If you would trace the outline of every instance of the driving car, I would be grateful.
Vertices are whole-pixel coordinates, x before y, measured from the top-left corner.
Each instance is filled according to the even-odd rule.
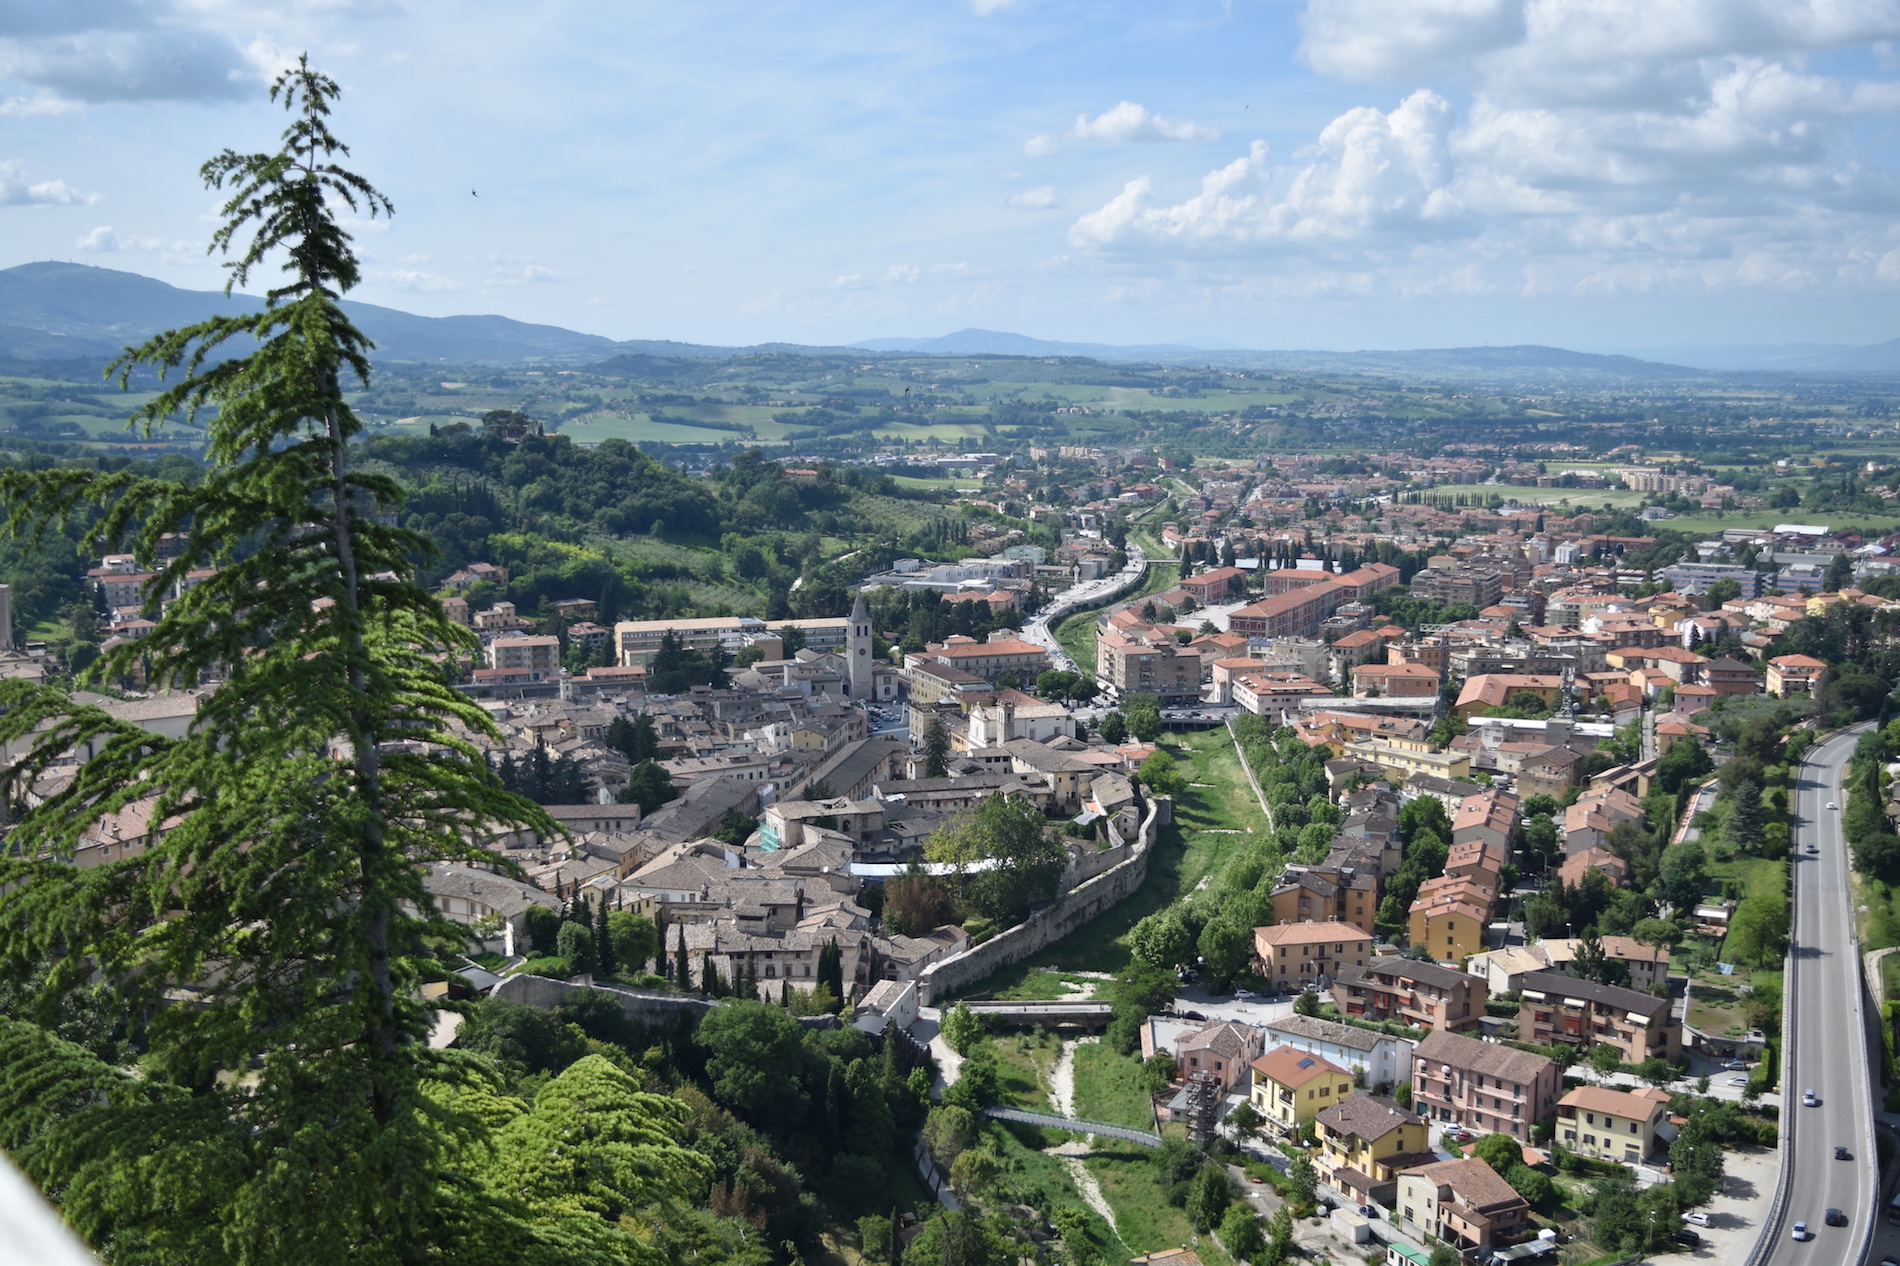
[[[1791,1228],[1791,1238],[1798,1242],[1803,1242],[1813,1237],[1805,1221],[1796,1221]]]
[[[1834,1226],[1845,1226],[1849,1224],[1849,1220],[1843,1211],[1837,1208],[1828,1208],[1825,1213],[1824,1218],[1827,1225]]]
[[[1852,1160],[1850,1150],[1843,1146],[1836,1146],[1833,1150],[1833,1155],[1836,1160]]]
[[[1745,1087],[1748,1083],[1750,1078],[1743,1076],[1735,1076],[1727,1079],[1726,1084],[1735,1087]]]
[[[1816,1107],[1820,1105],[1820,1100],[1812,1089],[1804,1089],[1802,1096],[1803,1106],[1812,1107]]]
[[[1837,810],[1837,806],[1836,802],[1830,802],[1827,803],[1826,808],[1831,811]]]
[[[1806,846],[1806,854],[1815,855],[1819,853],[1818,843],[1810,842]]]

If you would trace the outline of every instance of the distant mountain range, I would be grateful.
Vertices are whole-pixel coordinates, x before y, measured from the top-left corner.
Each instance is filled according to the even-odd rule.
[[[816,347],[785,343],[730,347],[657,340],[619,340],[491,315],[429,317],[347,300],[343,306],[375,344],[379,361],[457,365],[585,364],[666,378],[687,371],[682,362],[759,354],[1052,356],[1289,372],[1356,373],[1480,380],[1677,380],[1715,373],[1900,374],[1900,339],[1867,347],[1815,344],[1748,347],[1701,346],[1672,349],[1661,359],[1587,353],[1534,345],[1356,352],[1247,350],[1222,342],[1119,345],[1054,341],[972,328],[933,338],[880,338],[844,347]],[[0,362],[14,366],[67,362],[94,367],[154,333],[218,314],[257,311],[261,299],[181,289],[139,274],[62,262],[39,262],[0,270]]]

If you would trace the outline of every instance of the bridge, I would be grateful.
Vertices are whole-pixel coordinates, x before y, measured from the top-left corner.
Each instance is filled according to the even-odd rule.
[[[1129,1128],[1007,1107],[990,1106],[983,1109],[983,1115],[988,1118],[1117,1139],[1152,1148],[1160,1148],[1164,1142],[1159,1135]]]
[[[1082,999],[1056,1000],[969,1001],[961,1003],[975,1016],[999,1024],[1095,1027],[1107,1026],[1112,1017],[1112,1003]]]

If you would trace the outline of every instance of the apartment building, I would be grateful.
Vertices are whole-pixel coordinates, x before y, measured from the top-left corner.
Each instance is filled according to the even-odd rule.
[[[1545,1056],[1451,1032],[1436,1031],[1419,1042],[1414,1053],[1411,1076],[1414,1108],[1429,1121],[1457,1125],[1477,1133],[1502,1133],[1527,1143],[1532,1124],[1547,1119],[1556,1110],[1563,1077],[1557,1062]]]
[[[1387,1098],[1355,1093],[1314,1115],[1315,1133],[1320,1146],[1313,1161],[1323,1180],[1364,1200],[1390,1203],[1398,1172],[1437,1159],[1427,1148],[1427,1131],[1423,1119]]]
[[[1265,1024],[1265,1041],[1320,1056],[1331,1063],[1361,1075],[1366,1085],[1376,1093],[1408,1078],[1415,1047],[1413,1042],[1377,1031],[1295,1013]]]
[[[1457,1249],[1461,1254],[1482,1252],[1523,1232],[1530,1212],[1527,1202],[1481,1158],[1470,1157],[1436,1162],[1405,1171],[1398,1176],[1395,1206],[1401,1223]]]
[[[1501,569],[1477,566],[1460,566],[1449,568],[1428,567],[1415,574],[1409,587],[1412,596],[1421,600],[1451,604],[1467,604],[1481,609],[1496,604],[1503,593],[1504,574]]]
[[[1374,939],[1371,933],[1340,920],[1254,928],[1255,951],[1263,975],[1279,989],[1327,988],[1342,969],[1365,969]]]
[[[1489,921],[1492,891],[1465,877],[1446,875],[1423,884],[1408,911],[1408,938],[1412,947],[1424,947],[1437,961],[1459,963],[1485,949],[1485,936]]]
[[[1557,1103],[1554,1139],[1571,1152],[1624,1164],[1642,1164],[1657,1148],[1658,1128],[1669,1119],[1669,1097],[1666,1091],[1646,1087],[1630,1093],[1601,1086],[1581,1086],[1569,1092]]]
[[[1372,937],[1379,899],[1377,875],[1369,870],[1345,866],[1334,868],[1319,867],[1289,870],[1269,896],[1274,924],[1335,921],[1350,924]]]
[[[1484,1014],[1488,991],[1482,979],[1439,964],[1397,956],[1381,956],[1363,968],[1345,968],[1331,990],[1340,1014],[1371,1020],[1393,1020],[1427,1029],[1457,1031],[1476,1027]]]
[[[550,635],[530,636],[517,635],[496,637],[485,646],[485,657],[490,668],[500,671],[527,672],[537,681],[558,677],[560,670],[560,650],[558,637]]]
[[[1278,1046],[1251,1062],[1253,1079],[1250,1097],[1255,1110],[1280,1134],[1292,1134],[1304,1123],[1354,1092],[1353,1074],[1322,1057],[1287,1046]]]
[[[1202,687],[1203,661],[1197,650],[1178,644],[1166,631],[1154,630],[1155,637],[1110,627],[1099,639],[1097,649],[1100,671],[1111,686],[1124,693],[1143,691],[1156,694],[1163,703],[1192,702],[1199,699]]]
[[[1615,1045],[1625,1063],[1639,1063],[1656,1055],[1674,1062],[1681,1053],[1681,1025],[1672,1019],[1670,999],[1549,972],[1528,973],[1523,979],[1518,1024],[1520,1039],[1538,1045],[1568,1044],[1587,1050],[1601,1044]]]

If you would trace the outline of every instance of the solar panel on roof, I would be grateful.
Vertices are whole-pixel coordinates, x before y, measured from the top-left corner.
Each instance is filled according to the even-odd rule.
[[[1309,1056],[1298,1061],[1297,1067],[1302,1068],[1312,1067],[1315,1061]]]

